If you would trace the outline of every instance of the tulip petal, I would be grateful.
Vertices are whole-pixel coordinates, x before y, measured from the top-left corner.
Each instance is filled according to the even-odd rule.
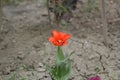
[[[63,39],[65,41],[69,39],[70,37],[71,39],[71,35],[70,34],[66,34]]]
[[[53,39],[55,38],[51,37],[50,36],[49,41],[53,42],[55,40]]]
[[[63,39],[65,37],[66,33],[62,32],[60,32],[60,37]]]
[[[49,40],[51,42],[56,46],[62,46],[67,44],[67,40],[72,37],[71,36],[70,34],[63,33],[65,32],[60,32],[56,30],[53,30],[53,37],[50,37]]]
[[[67,45],[68,43],[66,40],[63,45]]]
[[[53,33],[54,38],[57,40],[60,38],[60,33],[56,30],[54,30]]]

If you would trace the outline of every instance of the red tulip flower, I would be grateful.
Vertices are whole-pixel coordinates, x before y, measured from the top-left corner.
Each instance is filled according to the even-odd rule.
[[[101,80],[99,76],[95,76],[97,77],[92,77],[87,80]]]
[[[67,44],[68,43],[67,40],[71,38],[71,35],[66,33],[57,31],[58,30],[53,30],[52,34],[53,32],[53,36],[51,37],[49,37],[49,41],[53,43],[53,45],[57,46],[57,50],[56,57],[55,66],[53,67],[49,67],[48,65],[48,69],[52,75],[54,80],[68,80],[71,74],[71,70],[72,72],[71,68],[72,68],[71,64],[71,60],[69,59],[72,54],[71,52],[69,55],[64,55],[62,48],[62,46]]]
[[[51,42],[56,46],[62,46],[67,44],[67,40],[72,37],[71,36],[70,34],[63,33],[65,32],[60,32],[56,30],[53,30],[53,37],[50,37],[49,40]]]

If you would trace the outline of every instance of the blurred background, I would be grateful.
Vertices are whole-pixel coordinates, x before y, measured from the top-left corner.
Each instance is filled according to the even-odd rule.
[[[67,54],[68,52],[76,51],[71,58],[73,61],[73,70],[72,75],[70,80],[86,80],[86,77],[98,74],[104,80],[115,80],[119,79],[120,75],[120,8],[120,0],[68,0],[63,4],[67,6],[63,9],[62,7],[63,11],[59,11],[62,9],[54,9],[54,4],[51,0],[47,5],[47,0],[0,0],[0,20],[1,18],[0,25],[0,80],[51,80],[49,73],[46,70],[45,64],[54,65],[56,48],[47,40],[51,34],[52,30],[56,30],[66,32],[72,34],[72,39],[70,39],[68,46],[63,47]],[[55,12],[62,12],[61,19],[59,26],[56,20]]]

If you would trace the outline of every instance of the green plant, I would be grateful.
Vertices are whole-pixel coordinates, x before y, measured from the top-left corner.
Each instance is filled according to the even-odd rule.
[[[23,64],[18,68],[21,70],[29,71],[33,71],[34,69],[34,67],[32,65],[28,66],[24,64]]]
[[[55,18],[57,26],[61,25],[61,21],[63,20],[69,22],[69,20],[72,16],[72,10],[75,10],[76,9],[77,1],[79,0],[47,0],[48,13],[49,17],[49,21],[51,21],[50,16],[50,11],[54,13]],[[48,4],[51,3],[51,5]]]
[[[47,67],[48,69],[51,73],[55,80],[68,80],[69,77],[71,73],[71,61],[69,59],[69,55],[68,57],[64,57],[63,54],[62,50],[59,46],[58,49],[58,54],[60,55],[57,55],[56,65],[52,68],[51,69],[48,65]]]
[[[29,80],[29,79],[25,77],[20,80]]]
[[[59,32],[55,30],[53,32],[54,37],[50,37],[49,39],[55,46],[59,46],[57,47],[56,60],[55,66],[51,67],[48,65],[47,64],[47,68],[51,74],[54,80],[68,80],[69,76],[70,78],[71,72],[71,67],[72,69],[71,64],[71,60],[69,58],[72,54],[73,53],[69,54],[71,55],[65,56],[62,50],[62,47],[60,47],[66,44],[67,44],[67,38],[68,40],[71,36],[68,34],[61,32]]]
[[[14,76],[12,76],[7,80],[16,80],[16,74],[12,75]]]
[[[101,71],[98,67],[97,67],[93,70],[97,73]]]

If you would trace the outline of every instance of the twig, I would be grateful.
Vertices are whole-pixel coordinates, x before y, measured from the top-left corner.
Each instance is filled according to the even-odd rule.
[[[2,21],[2,0],[0,0],[0,33],[1,33]]]
[[[107,26],[108,26],[106,15],[105,10],[105,0],[100,0],[101,12],[101,16],[103,25],[102,28],[104,40],[104,43],[107,47],[108,45],[108,30]]]
[[[109,20],[108,19],[108,23],[110,23],[120,21],[120,18],[115,18],[117,19]]]
[[[51,19],[50,10],[49,9],[49,5],[50,1],[48,0],[47,0],[47,4],[48,16],[50,25],[52,26]]]

